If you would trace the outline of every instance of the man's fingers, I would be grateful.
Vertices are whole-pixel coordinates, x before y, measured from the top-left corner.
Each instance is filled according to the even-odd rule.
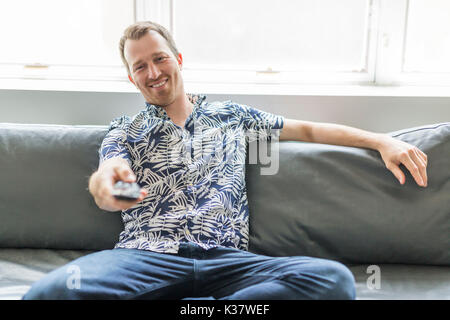
[[[140,196],[135,200],[129,200],[131,201],[124,200],[120,200],[113,197],[113,205],[119,209],[122,210],[126,210],[132,207],[136,204],[140,202],[148,195],[148,191],[144,188],[141,188],[140,192]]]
[[[426,154],[419,149],[416,149],[417,152],[425,164],[426,167],[428,163],[428,158]]]
[[[414,179],[419,186],[426,187],[428,182],[427,175],[427,167],[428,159],[427,155],[418,148],[405,142],[396,140],[392,138],[393,139],[384,140],[379,149],[381,156],[387,167],[397,178],[401,184],[405,184],[406,177],[399,167],[402,163],[411,174]]]
[[[424,158],[423,155],[422,156],[421,151],[417,149],[415,149],[415,154],[416,160],[415,162],[417,163],[421,176],[422,179],[424,183],[424,186],[427,186],[427,173],[426,169],[427,165],[426,155]]]
[[[112,195],[112,185],[106,181],[105,181],[99,189],[97,195],[96,202],[99,207],[103,208],[109,211],[117,211],[129,209],[145,198],[148,194],[147,189],[141,188],[139,197],[135,200],[130,201],[124,200],[120,200],[116,198]]]
[[[403,185],[405,182],[405,176],[402,170],[398,166],[394,164],[390,164],[387,168],[391,171],[400,183],[401,184]]]
[[[421,186],[425,186],[425,183],[422,177],[423,166],[422,162],[417,156],[415,152],[416,151],[412,151],[407,153],[407,156],[404,156],[401,161],[403,165],[407,168],[415,180],[417,184]]]
[[[141,188],[140,193],[141,191],[141,194],[140,199],[143,200],[148,194],[148,190],[144,188]]]

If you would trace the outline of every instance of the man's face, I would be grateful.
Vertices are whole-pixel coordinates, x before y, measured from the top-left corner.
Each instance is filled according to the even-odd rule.
[[[175,57],[164,38],[158,32],[151,31],[138,40],[127,40],[124,49],[124,53],[130,69],[130,75],[135,85],[141,92],[147,102],[158,106],[165,107],[173,103],[175,99],[184,94],[184,89],[182,81],[180,69],[182,64],[181,56]]]

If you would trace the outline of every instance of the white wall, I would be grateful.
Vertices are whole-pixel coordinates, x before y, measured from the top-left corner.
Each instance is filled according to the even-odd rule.
[[[450,122],[450,98],[386,97],[344,97],[298,96],[208,95],[208,101],[223,100],[231,100],[290,118],[314,121],[338,123],[376,132],[387,132],[410,127],[441,122]],[[0,90],[0,122],[37,123],[63,124],[106,125],[115,117],[125,114],[132,116],[144,107],[144,101],[140,94],[130,93],[59,92],[47,91]]]

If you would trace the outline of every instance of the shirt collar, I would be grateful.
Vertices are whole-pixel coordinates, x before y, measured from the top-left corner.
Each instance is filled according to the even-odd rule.
[[[147,111],[148,111],[153,115],[160,118],[168,120],[169,118],[164,108],[160,106],[152,104],[148,102],[145,102]],[[199,94],[191,94],[187,93],[186,95],[191,103],[193,104],[193,111],[201,107],[202,103],[205,101],[206,97],[205,95]]]

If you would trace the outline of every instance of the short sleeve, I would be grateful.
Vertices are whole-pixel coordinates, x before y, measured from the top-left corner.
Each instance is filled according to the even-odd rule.
[[[130,118],[126,116],[122,116],[112,120],[109,127],[108,132],[104,138],[98,152],[99,154],[99,166],[106,160],[111,158],[118,157],[126,159],[130,165],[132,164],[129,151],[127,147],[127,132],[131,122]]]
[[[256,139],[261,140],[266,139],[270,141],[272,137],[279,137],[284,124],[284,117],[279,115],[275,115],[255,108],[244,105],[236,105],[236,111],[241,118],[241,123],[245,133],[251,141]]]

